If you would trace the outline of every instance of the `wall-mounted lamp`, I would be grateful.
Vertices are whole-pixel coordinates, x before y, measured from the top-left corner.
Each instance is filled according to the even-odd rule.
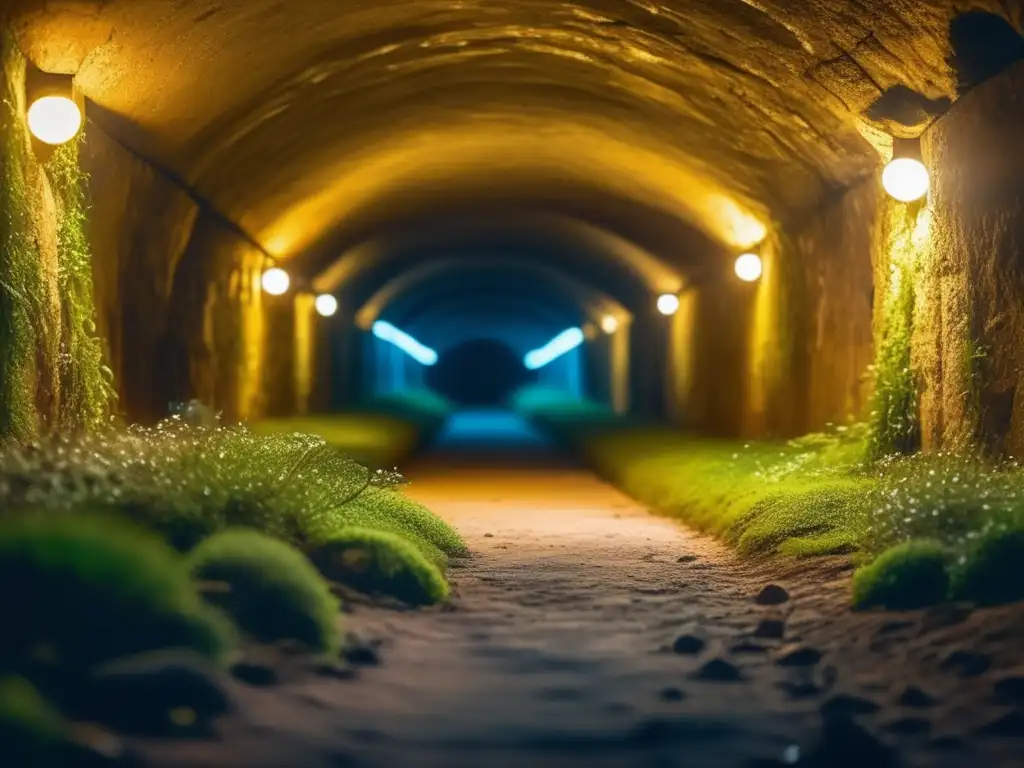
[[[612,334],[619,328],[619,321],[615,316],[608,314],[603,317],[601,321],[601,329],[607,334]]]
[[[752,282],[756,281],[761,277],[763,270],[763,265],[761,257],[757,254],[752,252],[746,252],[737,257],[734,266],[735,273],[739,279],[748,282]]]
[[[887,193],[896,200],[906,203],[918,200],[927,194],[930,184],[929,173],[924,163],[919,138],[904,139],[893,137],[893,159],[886,165],[882,175],[882,184]]]
[[[338,305],[337,299],[333,295],[327,294],[319,294],[315,300],[315,308],[318,314],[323,317],[330,317],[337,313]]]
[[[663,294],[658,297],[656,305],[658,312],[666,316],[671,316],[678,310],[680,303],[678,296],[674,294]]]
[[[26,74],[26,100],[28,104],[26,119],[30,133],[39,141],[51,146],[57,146],[71,141],[81,130],[84,120],[83,114],[84,100],[76,91],[73,75],[48,73],[31,66]]]
[[[272,267],[264,272],[261,279],[262,288],[267,293],[273,296],[280,296],[287,292],[290,286],[290,279],[288,273],[279,267]]]

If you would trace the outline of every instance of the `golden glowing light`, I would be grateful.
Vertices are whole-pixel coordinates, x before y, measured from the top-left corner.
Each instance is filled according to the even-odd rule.
[[[81,111],[73,99],[61,96],[47,96],[38,99],[32,103],[27,112],[27,121],[30,133],[45,144],[56,145],[64,144],[74,138],[81,129],[83,120]]]
[[[315,304],[315,308],[318,314],[323,317],[331,317],[337,312],[338,306],[337,300],[333,295],[327,294],[321,294],[316,297]]]
[[[671,294],[664,294],[658,297],[656,306],[658,311],[662,314],[668,316],[672,315],[678,310],[680,303],[678,296]]]
[[[748,282],[753,282],[759,279],[762,275],[763,267],[761,258],[756,253],[744,253],[737,258],[734,265],[734,269],[737,276],[742,280]]]
[[[288,291],[290,284],[289,274],[282,269],[275,267],[264,272],[262,276],[262,286],[264,291],[269,294],[275,296],[282,295]]]
[[[614,333],[619,328],[619,322],[617,318],[612,315],[605,315],[601,321],[601,327],[604,332],[608,334]]]
[[[930,182],[928,170],[921,161],[911,157],[899,157],[893,159],[884,169],[882,177],[883,186],[888,194],[898,201],[907,203],[915,201],[923,197],[928,191]]]

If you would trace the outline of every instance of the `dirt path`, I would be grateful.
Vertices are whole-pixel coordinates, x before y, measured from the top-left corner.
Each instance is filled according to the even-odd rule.
[[[156,765],[302,768],[316,766],[750,766],[1021,765],[1024,741],[1011,734],[1024,720],[1010,702],[993,700],[993,685],[1019,657],[1024,628],[1020,610],[969,614],[950,610],[902,615],[851,615],[846,611],[845,570],[835,563],[816,563],[774,579],[762,566],[737,560],[721,544],[657,517],[582,469],[548,462],[545,469],[506,456],[501,469],[464,458],[439,457],[412,467],[409,493],[457,526],[474,555],[452,567],[456,598],[444,609],[401,613],[357,605],[348,617],[349,628],[366,640],[380,640],[381,665],[361,669],[353,681],[327,679],[296,669],[275,689],[236,688],[241,712],[227,723],[219,742],[204,745],[168,744],[152,752]],[[791,599],[778,606],[760,606],[753,598],[771,581],[786,585]],[[784,639],[754,638],[752,633],[764,617],[784,621]],[[831,751],[809,760],[822,738]],[[949,658],[970,637],[970,654]],[[905,695],[905,688],[917,685],[924,693]]]

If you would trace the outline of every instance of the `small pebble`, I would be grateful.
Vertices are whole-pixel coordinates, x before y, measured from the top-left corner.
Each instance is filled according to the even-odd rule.
[[[343,652],[344,659],[353,665],[366,666],[376,666],[380,664],[380,658],[378,652],[374,647],[367,645],[357,645],[346,648]]]
[[[935,698],[920,688],[913,686],[908,686],[899,697],[898,702],[903,707],[918,709],[933,707],[937,702]]]
[[[1015,710],[1003,714],[976,730],[979,735],[998,738],[1024,738],[1024,715]]]
[[[489,533],[485,533],[484,536],[484,538],[493,538],[494,536],[493,534]]]
[[[694,635],[686,634],[676,638],[671,649],[677,654],[692,655],[700,653],[706,646],[706,642],[702,639]]]
[[[757,654],[764,653],[768,650],[765,646],[751,642],[745,641],[733,646],[730,650],[731,653],[736,654]]]
[[[789,601],[790,596],[787,590],[781,586],[776,584],[769,584],[762,589],[755,599],[755,602],[760,605],[767,605],[771,606],[780,605]]]
[[[277,674],[272,668],[267,665],[249,662],[239,662],[231,666],[230,670],[233,677],[250,685],[262,687],[271,686],[276,684],[280,681]]]
[[[698,560],[698,556],[691,554],[687,554],[679,557],[677,560],[678,563],[689,563],[694,562]]]
[[[744,676],[738,667],[726,660],[717,658],[708,661],[692,675],[692,679],[715,682],[736,682],[744,680]]]
[[[789,646],[781,651],[776,661],[779,666],[788,667],[793,667],[812,666],[818,664],[822,658],[822,653],[818,650],[814,648],[801,646]]]
[[[941,668],[962,678],[976,677],[988,671],[991,666],[991,659],[985,654],[971,651],[957,650],[950,653],[941,664]]]
[[[669,687],[662,689],[659,693],[659,697],[665,701],[677,702],[683,700],[685,696],[684,692],[678,688],[674,687]]]

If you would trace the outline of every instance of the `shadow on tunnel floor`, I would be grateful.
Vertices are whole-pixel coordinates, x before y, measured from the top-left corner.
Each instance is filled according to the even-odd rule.
[[[549,437],[522,416],[511,410],[498,408],[463,409],[454,413],[424,452],[417,463],[439,463],[449,465],[484,467],[582,467],[581,462],[559,446]]]

